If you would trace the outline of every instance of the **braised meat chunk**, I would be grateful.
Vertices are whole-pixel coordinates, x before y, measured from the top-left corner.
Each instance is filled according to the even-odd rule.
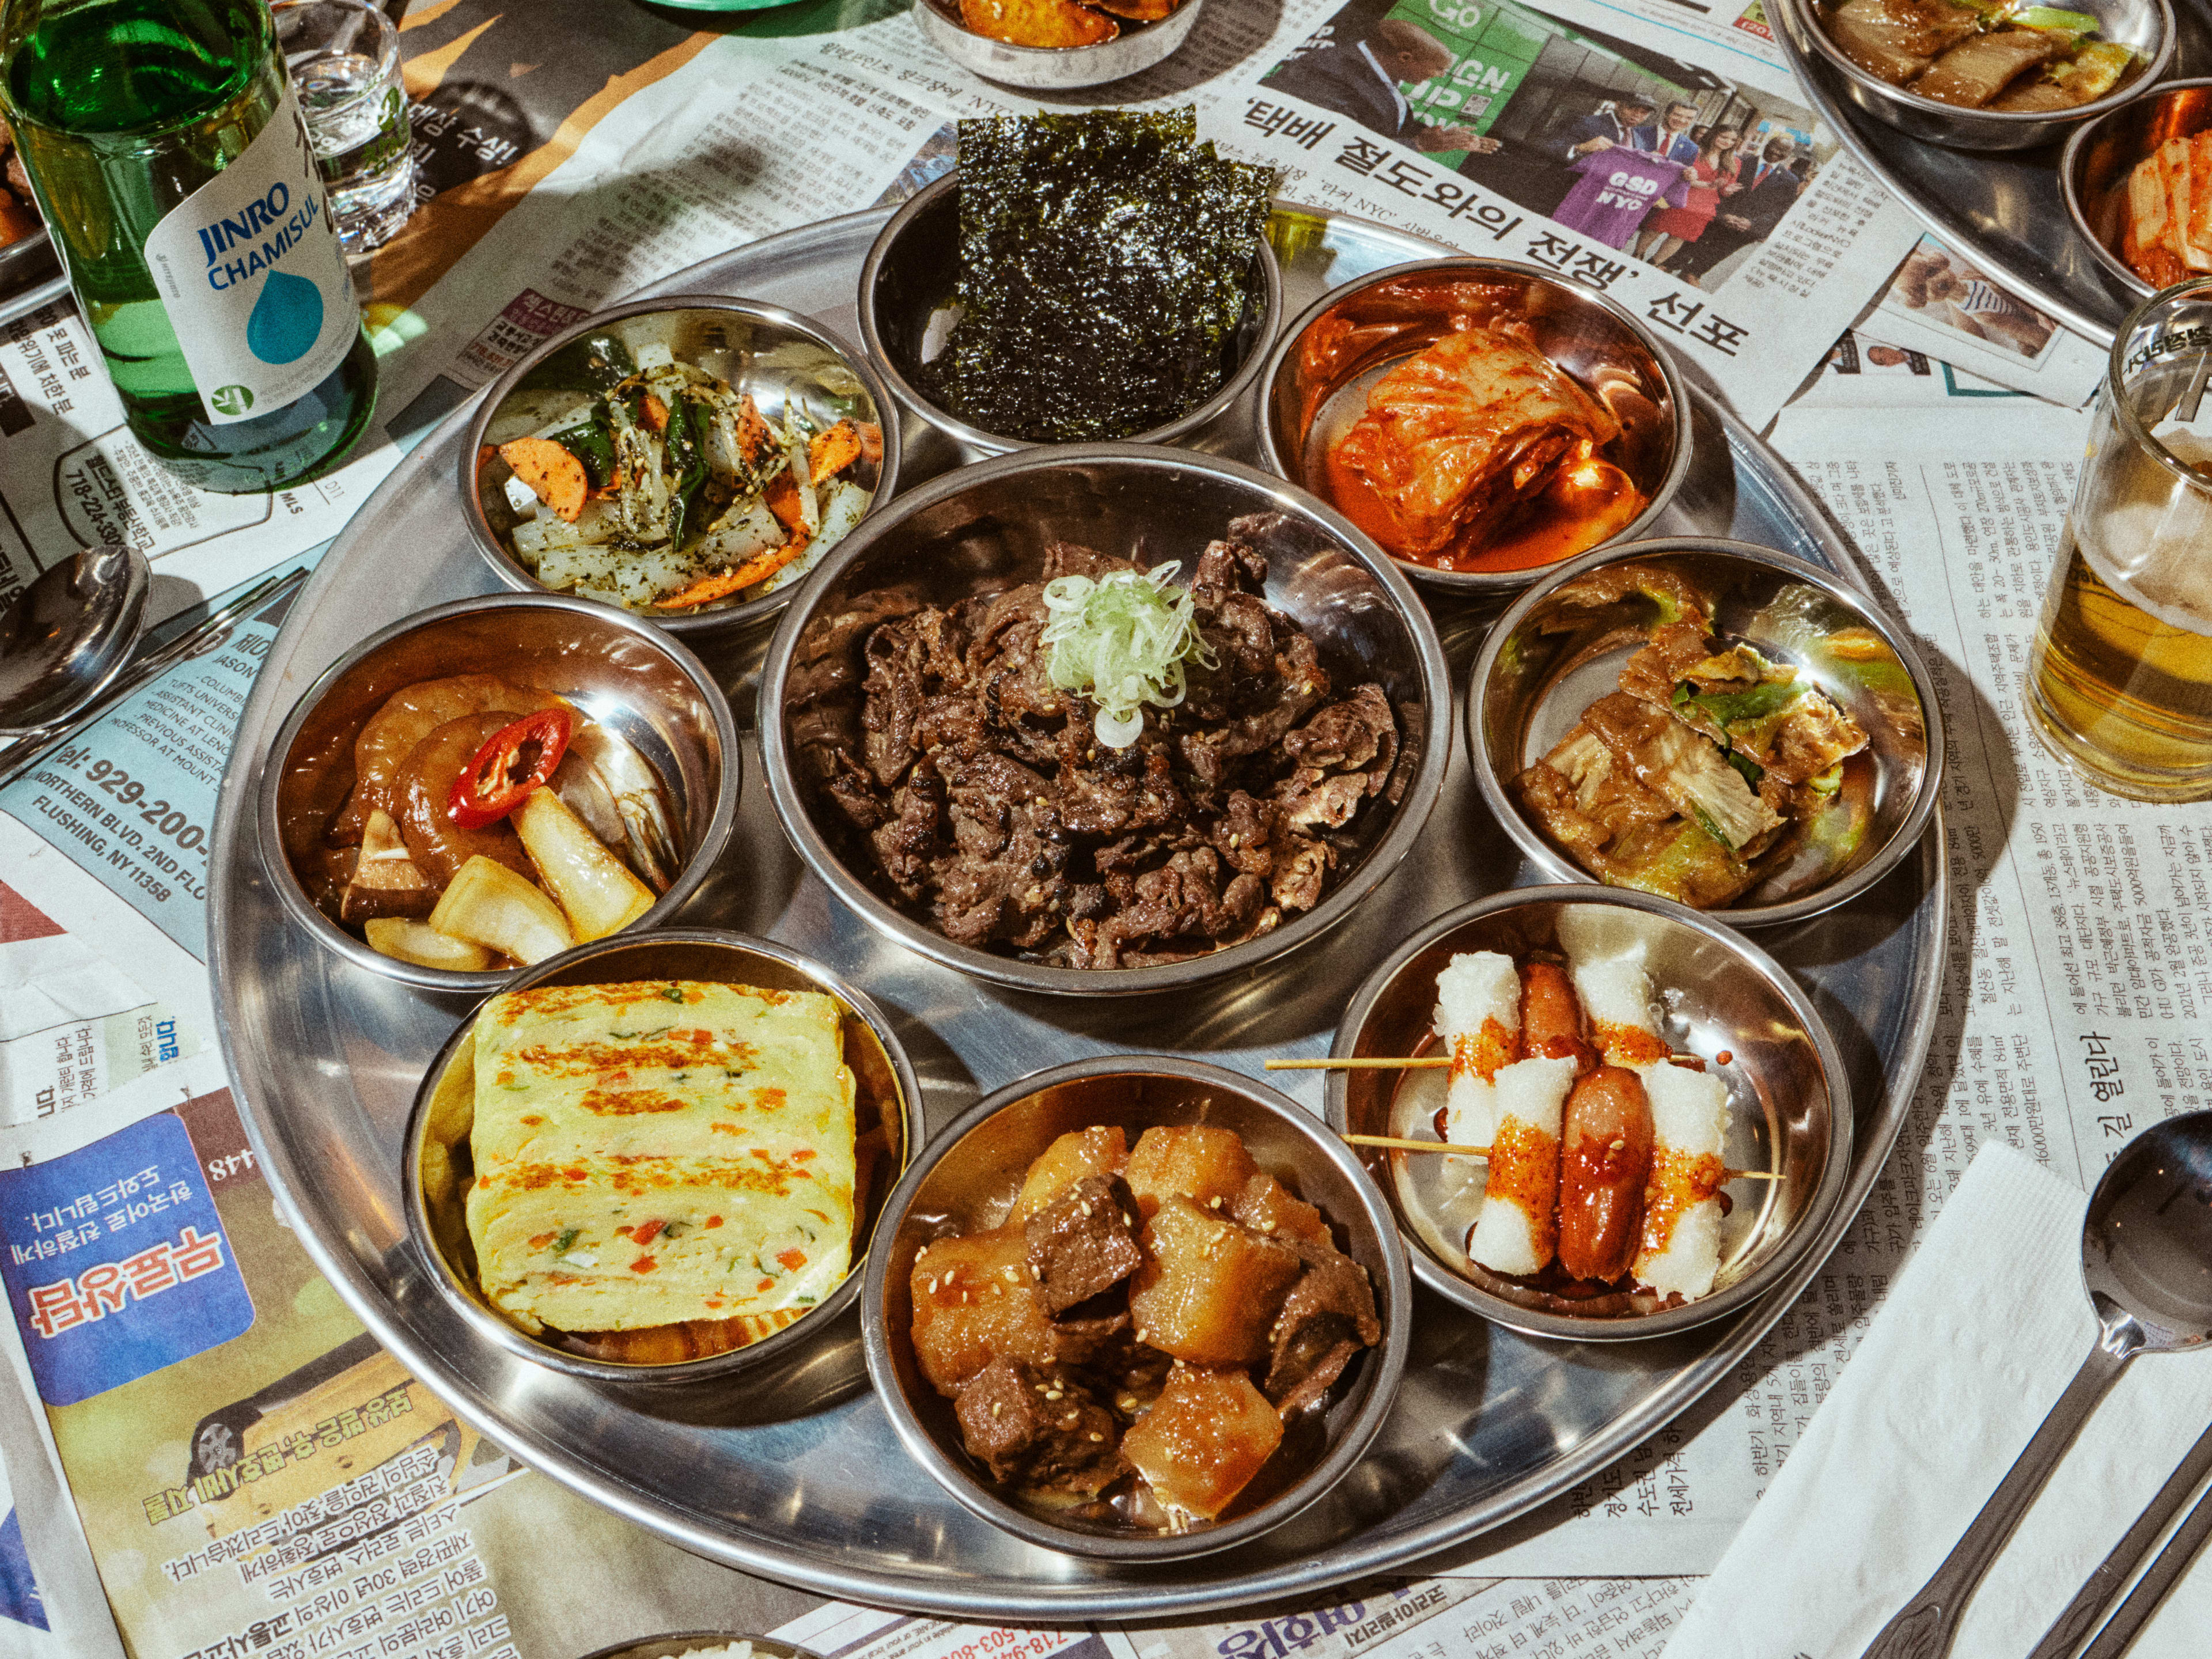
[[[1124,1468],[1113,1414],[1093,1401],[1085,1383],[1064,1370],[1044,1370],[1017,1360],[1000,1358],[972,1378],[960,1390],[954,1407],[967,1449],[987,1465],[994,1479],[1037,1490],[1094,1495],[1117,1479]]]
[[[1365,1270],[1330,1246],[1302,1243],[1294,1247],[1307,1263],[1306,1270],[1285,1297],[1270,1332],[1273,1347],[1261,1392],[1285,1414],[1291,1414],[1326,1393],[1356,1353],[1380,1340],[1381,1328]]]
[[[1342,682],[1299,624],[1266,604],[1267,544],[1283,530],[1279,514],[1238,519],[1202,554],[1185,589],[1140,562],[1062,542],[1050,547],[1036,578],[935,605],[905,589],[875,593],[817,618],[796,647],[786,713],[801,781],[826,808],[824,827],[883,897],[955,942],[1062,967],[1107,969],[1187,959],[1263,934],[1321,902],[1332,880],[1358,854],[1371,801],[1389,798],[1403,744],[1399,713],[1382,684]],[[1095,683],[1071,673],[1048,590],[1118,582],[1188,612],[1188,640],[1159,692],[1130,714],[1098,701],[1136,678],[1120,666]]]
[[[1208,1125],[1148,1127],[1132,1148],[1121,1126],[1101,1125],[1060,1134],[1029,1166],[1004,1225],[933,1241],[917,1254],[911,1276],[913,1353],[922,1376],[952,1404],[964,1449],[995,1482],[1036,1499],[1048,1513],[1184,1530],[1278,1491],[1319,1452],[1330,1394],[1361,1352],[1382,1339],[1368,1270],[1337,1248],[1328,1217],[1258,1164],[1237,1133]],[[1247,1496],[1255,1476],[1271,1465],[1276,1472]]]
[[[1038,1301],[1047,1313],[1054,1316],[1107,1291],[1137,1272],[1145,1259],[1135,1236],[1135,1201],[1124,1183],[1112,1177],[1090,1176],[1079,1180],[1024,1224],[1028,1261]]]

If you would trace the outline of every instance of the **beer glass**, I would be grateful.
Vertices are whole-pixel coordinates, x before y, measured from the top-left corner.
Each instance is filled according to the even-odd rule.
[[[2149,801],[2176,801],[2212,796],[2212,404],[2206,396],[2212,369],[2212,277],[2178,284],[2142,304],[2119,329],[2093,422],[2090,442],[2028,664],[2027,705],[2033,727],[2045,745],[2094,785],[2112,793]]]

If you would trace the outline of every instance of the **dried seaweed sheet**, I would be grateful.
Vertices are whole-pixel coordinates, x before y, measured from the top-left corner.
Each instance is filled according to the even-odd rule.
[[[1194,110],[1149,114],[1120,112],[963,120],[959,125],[961,319],[926,373],[939,399],[972,424],[1000,435],[1043,442],[1125,437],[1173,421],[1210,398],[1224,380],[1252,294],[1252,267],[1267,222],[1273,171],[1223,160],[1195,137]]]

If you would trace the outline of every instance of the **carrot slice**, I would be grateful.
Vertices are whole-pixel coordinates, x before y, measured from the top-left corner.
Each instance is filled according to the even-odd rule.
[[[816,435],[811,441],[809,458],[812,482],[819,483],[844,469],[862,456],[865,449],[862,440],[851,420],[840,420],[827,430]]]
[[[501,446],[498,452],[520,479],[562,520],[574,523],[579,518],[590,489],[583,462],[550,438],[521,438]]]
[[[669,417],[669,410],[666,404],[654,393],[647,392],[643,400],[643,412],[646,423],[655,434],[665,433]]]
[[[736,436],[738,450],[748,465],[757,465],[763,453],[774,445],[775,441],[772,430],[759,411],[751,396],[748,394],[743,399],[736,422]]]
[[[796,486],[789,470],[786,468],[778,471],[763,492],[763,501],[786,529],[804,541],[809,534],[804,526],[804,516]]]
[[[880,462],[883,457],[883,436],[880,426],[873,422],[861,422],[857,425],[863,458],[872,462]]]
[[[705,576],[673,595],[658,602],[661,609],[690,608],[712,602],[763,580],[796,560],[809,544],[809,537],[800,529],[784,545],[759,554],[726,572]]]

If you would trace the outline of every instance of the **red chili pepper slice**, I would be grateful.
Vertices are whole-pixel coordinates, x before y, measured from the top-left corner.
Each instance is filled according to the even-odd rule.
[[[574,717],[567,708],[553,708],[532,713],[493,733],[455,780],[449,795],[448,815],[463,829],[482,829],[503,818],[520,805],[532,790],[546,783],[560,763],[573,734]]]

